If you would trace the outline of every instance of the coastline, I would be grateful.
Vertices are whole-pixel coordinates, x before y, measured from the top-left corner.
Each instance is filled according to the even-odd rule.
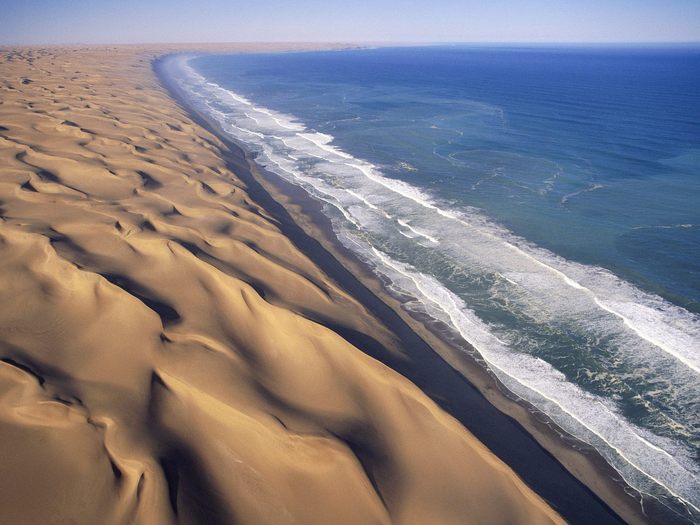
[[[562,517],[480,441],[410,381],[356,347],[338,333],[373,348],[397,349],[398,340],[374,314],[335,283],[280,230],[281,223],[248,194],[246,183],[227,167],[223,155],[229,148],[176,104],[153,74],[151,59],[183,46],[89,47],[9,48],[1,52],[0,159],[0,438],[1,442],[0,520],[19,524],[63,521],[77,523],[245,523],[364,524],[563,523]]]
[[[250,155],[205,117],[192,111],[158,68],[167,54],[189,52],[277,51],[348,47],[341,44],[236,44],[0,49],[7,72],[0,109],[0,262],[0,433],[7,452],[0,459],[8,474],[0,485],[0,517],[18,524],[60,519],[82,522],[127,523],[232,522],[278,523],[282,517],[304,523],[464,523],[466,517],[483,523],[588,523],[653,522],[594,451],[577,452],[576,444],[526,404],[512,398],[491,375],[436,327],[406,313],[364,264],[339,245],[318,203],[299,189],[259,169]]]
[[[154,71],[171,96],[201,125],[208,129],[229,147],[226,157],[233,171],[243,179],[253,197],[278,220],[284,233],[342,287],[368,307],[400,337],[404,355],[382,349],[375,341],[362,340],[338,326],[328,326],[366,353],[402,374],[416,384],[447,412],[457,419],[493,452],[515,470],[524,481],[551,504],[561,501],[582,499],[581,505],[572,505],[571,515],[555,505],[558,511],[572,523],[613,523],[623,521],[630,523],[664,523],[663,510],[654,509],[655,501],[645,501],[643,511],[641,495],[622,480],[618,472],[593,448],[560,428],[543,413],[510,392],[478,359],[475,351],[462,341],[456,341],[445,326],[431,319],[424,319],[403,309],[400,301],[390,293],[372,270],[336,238],[329,220],[321,209],[321,204],[302,189],[257,165],[244,146],[231,139],[217,123],[189,107],[186,98],[165,71],[164,63],[173,55],[167,54],[153,60]],[[571,496],[581,489],[596,502],[593,506],[581,496]],[[432,359],[437,359],[442,365],[425,366]],[[452,369],[450,379],[445,382],[447,372],[443,365]],[[552,481],[558,474],[573,479]],[[557,465],[565,472],[557,474]],[[554,465],[543,468],[548,461]],[[503,420],[493,424],[493,418]]]

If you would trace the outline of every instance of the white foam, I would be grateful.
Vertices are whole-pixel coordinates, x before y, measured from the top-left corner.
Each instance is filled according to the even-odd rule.
[[[380,212],[388,219],[394,218],[389,214],[382,210],[377,206],[372,203],[366,198],[350,189],[346,189],[345,191],[354,197],[362,202],[371,209],[376,210]]]
[[[476,315],[468,309],[462,300],[445,288],[435,278],[420,273],[406,265],[394,260],[372,246],[371,251],[381,263],[402,278],[409,280],[419,296],[426,298],[449,318],[450,324],[458,330],[463,339],[476,348],[492,370],[516,393],[537,405],[534,396],[545,400],[563,413],[570,421],[559,421],[560,426],[600,449],[600,441],[610,450],[603,455],[610,459],[610,452],[619,455],[629,467],[655,483],[665,487],[673,495],[700,511],[690,500],[700,492],[700,480],[677,461],[673,455],[643,437],[644,431],[633,426],[600,398],[581,390],[543,360],[526,356],[513,356],[506,342],[496,337]],[[679,476],[690,481],[676,493],[672,487]],[[630,485],[634,486],[634,476],[622,471]],[[643,454],[629,445],[635,442]],[[513,380],[518,383],[513,389]]]
[[[233,124],[228,124],[228,126],[229,130],[234,129],[246,134],[248,134],[256,136],[260,138],[264,138],[265,136],[261,133],[250,130],[236,126]]]
[[[334,137],[321,133],[299,133],[296,135],[312,143],[321,149],[339,157],[346,159],[353,159],[353,156],[347,154],[335,147],[330,145]]]
[[[255,124],[259,125],[261,123],[256,118],[249,114],[244,112],[244,115],[248,118],[254,121],[255,123]]]
[[[406,221],[397,218],[397,222],[402,226],[408,229],[415,234],[424,238],[425,238],[435,244],[439,244],[439,241],[434,237],[424,232],[413,227]]]
[[[586,188],[565,195],[560,199],[560,204],[565,204],[572,198],[579,195],[590,192],[600,189],[604,188],[604,186],[600,184],[593,184]]]

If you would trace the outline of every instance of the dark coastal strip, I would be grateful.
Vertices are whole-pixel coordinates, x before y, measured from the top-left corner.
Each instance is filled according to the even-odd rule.
[[[328,326],[359,349],[409,379],[434,400],[439,406],[458,420],[495,454],[508,465],[538,494],[571,524],[618,524],[625,523],[609,506],[573,475],[550,453],[539,444],[521,424],[492,405],[477,388],[433,350],[395,311],[367,287],[316,239],[305,232],[295,221],[283,205],[276,201],[252,173],[263,169],[251,169],[253,161],[248,153],[203,116],[192,110],[178,87],[169,77],[164,64],[168,55],[153,61],[154,69],[160,81],[177,103],[186,110],[194,121],[214,134],[228,146],[229,151],[224,153],[228,166],[247,186],[247,193],[275,219],[284,235],[342,288],[360,302],[387,326],[397,338],[408,360],[400,359],[370,337],[341,326]],[[296,198],[301,190],[275,177],[275,185],[284,193],[292,192]],[[331,229],[326,219],[327,224],[319,224],[320,228]],[[641,510],[636,513],[642,519]],[[320,211],[320,204],[314,203]],[[323,220],[314,216],[314,220]]]

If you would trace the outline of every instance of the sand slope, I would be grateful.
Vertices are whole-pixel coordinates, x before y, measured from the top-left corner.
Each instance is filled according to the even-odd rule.
[[[377,524],[552,523],[562,520],[465,429],[404,378],[364,354],[323,325],[341,326],[364,333],[390,348],[396,343],[391,333],[298,251],[227,169],[220,153],[226,147],[187,117],[167,96],[151,72],[150,59],[168,49],[122,48],[7,49],[0,54],[0,453],[0,523],[124,523]]]

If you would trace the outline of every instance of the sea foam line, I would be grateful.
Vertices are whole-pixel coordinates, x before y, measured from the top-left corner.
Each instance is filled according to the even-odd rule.
[[[560,270],[545,263],[521,248],[496,235],[481,229],[479,233],[501,242],[508,248],[557,276],[570,287],[587,293],[599,307],[618,318],[639,337],[670,355],[691,369],[696,373],[700,374],[700,363],[686,356],[682,353],[660,341],[635,324],[633,320],[606,304],[590,289],[580,284]],[[394,181],[372,173],[372,168],[359,164],[349,163],[348,165],[358,169],[370,179],[426,208],[436,212],[440,215],[457,222],[468,228],[474,229],[476,227],[455,213],[444,210],[434,204],[431,199],[418,190],[401,181]]]
[[[452,308],[445,308],[445,304],[430,290],[443,288],[438,282],[433,286],[424,286],[420,279],[416,275],[431,281],[435,279],[414,270],[409,270],[406,265],[395,261],[375,247],[370,245],[370,249],[383,264],[411,281],[422,296],[431,302],[449,317],[452,325],[464,340],[475,348],[484,359],[490,368],[517,382],[521,386],[553,404],[584,428],[603,442],[629,465],[641,474],[658,485],[665,488],[671,495],[699,512],[699,508],[668,486],[664,482],[647,471],[628,456],[625,451],[617,447],[602,434],[594,429],[576,414],[563,405],[558,399],[550,396],[522,378],[514,375],[500,366],[492,359],[488,357],[489,351],[475,342],[469,330],[465,328],[465,324],[471,325],[471,330],[484,331],[461,312],[467,307],[459,304],[461,300],[445,289],[452,304]],[[654,444],[635,432],[627,421],[623,420],[606,405],[599,401],[597,403],[604,409],[609,418],[617,421],[629,431],[632,436],[644,446],[663,454],[682,470],[686,471],[670,453]],[[625,482],[639,491],[646,494],[636,483],[628,479],[623,473],[618,470]],[[501,346],[508,347],[506,343],[490,332],[486,332],[488,337],[493,337]],[[590,446],[596,448],[593,444],[579,436],[576,436]],[[576,388],[573,384],[569,383],[572,387]]]

